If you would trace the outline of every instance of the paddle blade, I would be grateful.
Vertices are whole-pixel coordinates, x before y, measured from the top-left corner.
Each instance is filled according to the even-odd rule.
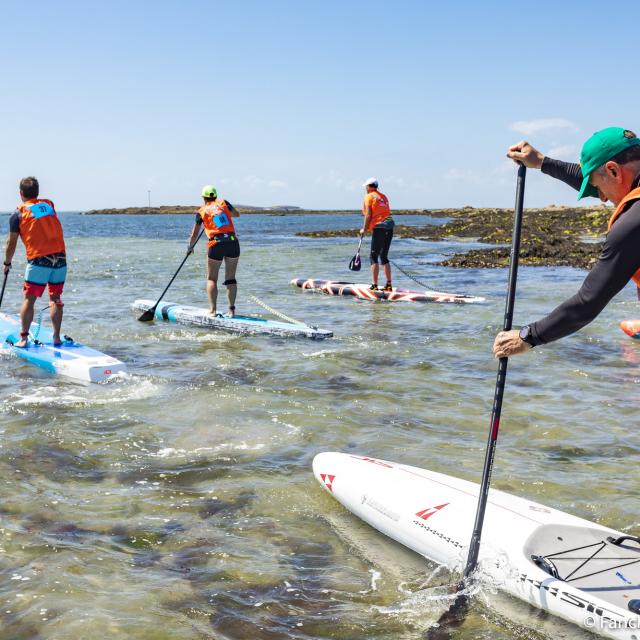
[[[150,322],[154,320],[155,312],[155,307],[149,309],[144,312],[139,316],[138,321],[145,322]]]
[[[352,271],[360,271],[361,269],[361,261],[360,254],[356,253],[351,260],[348,268]]]

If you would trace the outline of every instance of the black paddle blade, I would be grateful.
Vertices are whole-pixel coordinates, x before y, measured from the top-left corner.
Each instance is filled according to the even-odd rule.
[[[450,606],[440,617],[435,625],[429,628],[424,636],[424,640],[451,640],[452,632],[461,627],[465,620],[469,609],[469,597],[465,594],[458,594]]]
[[[358,253],[353,256],[353,257],[350,262],[348,268],[352,271],[360,271],[361,269],[361,261],[360,254]]]
[[[147,310],[138,318],[138,321],[145,322],[150,322],[154,320],[155,314],[155,307]]]

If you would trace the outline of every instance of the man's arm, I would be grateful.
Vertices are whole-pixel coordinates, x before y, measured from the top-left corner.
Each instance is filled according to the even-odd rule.
[[[231,217],[236,218],[240,217],[240,214],[238,210],[229,202],[225,200],[224,201],[229,209]]]
[[[11,267],[11,263],[16,249],[19,233],[11,231],[8,236],[6,242],[5,248],[4,269],[4,274],[8,273]]]
[[[577,293],[560,305],[544,318],[530,325],[533,345],[542,344],[554,341],[576,332],[595,319],[615,295],[623,289],[640,266],[640,252],[636,251],[640,241],[640,202],[635,202],[611,229],[604,244],[602,254]],[[527,351],[530,346],[520,339],[517,330],[499,333],[494,344],[494,352],[497,357],[506,357]]]
[[[579,191],[583,180],[583,175],[579,163],[568,163],[563,161],[545,157],[541,166],[542,173],[549,175],[554,178],[563,181],[574,189]]]
[[[579,163],[569,163],[547,157],[526,141],[521,141],[508,148],[507,156],[517,163],[522,164],[528,168],[540,169],[544,173],[564,182],[576,190],[580,189],[583,178]]]
[[[360,235],[364,235],[368,227],[372,212],[371,210],[371,206],[368,201],[364,209],[364,220],[362,229],[360,231]]]
[[[589,273],[579,291],[555,309],[547,316],[531,325],[532,335],[535,345],[554,341],[578,331],[596,318],[615,295],[623,289],[640,266],[640,252],[636,251],[640,243],[640,203],[636,202],[625,213],[611,229],[604,244],[600,258]]]
[[[201,217],[199,213],[196,213],[194,225],[188,241],[188,246],[187,253],[189,254],[193,253],[194,249],[194,244],[197,238],[201,228],[203,222]]]

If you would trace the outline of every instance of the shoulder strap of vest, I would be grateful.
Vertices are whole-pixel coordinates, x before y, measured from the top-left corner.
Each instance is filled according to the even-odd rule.
[[[627,204],[632,201],[640,199],[640,187],[639,187],[629,192],[620,202],[615,209],[612,215],[609,220],[607,230],[609,231],[613,224],[622,213],[625,209]]]

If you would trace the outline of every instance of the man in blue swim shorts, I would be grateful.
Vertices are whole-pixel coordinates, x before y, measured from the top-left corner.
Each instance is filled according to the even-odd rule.
[[[63,313],[63,305],[61,298],[67,271],[65,246],[62,227],[51,200],[39,199],[39,183],[35,177],[26,177],[20,183],[20,194],[22,202],[10,219],[10,227],[5,249],[4,274],[9,272],[19,236],[25,245],[27,261],[24,286],[24,300],[20,310],[21,326],[20,341],[15,344],[16,347],[26,347],[28,343],[29,329],[33,320],[35,301],[43,295],[45,288],[49,288],[50,312],[53,330],[53,340],[55,345],[61,345],[60,333]]]

